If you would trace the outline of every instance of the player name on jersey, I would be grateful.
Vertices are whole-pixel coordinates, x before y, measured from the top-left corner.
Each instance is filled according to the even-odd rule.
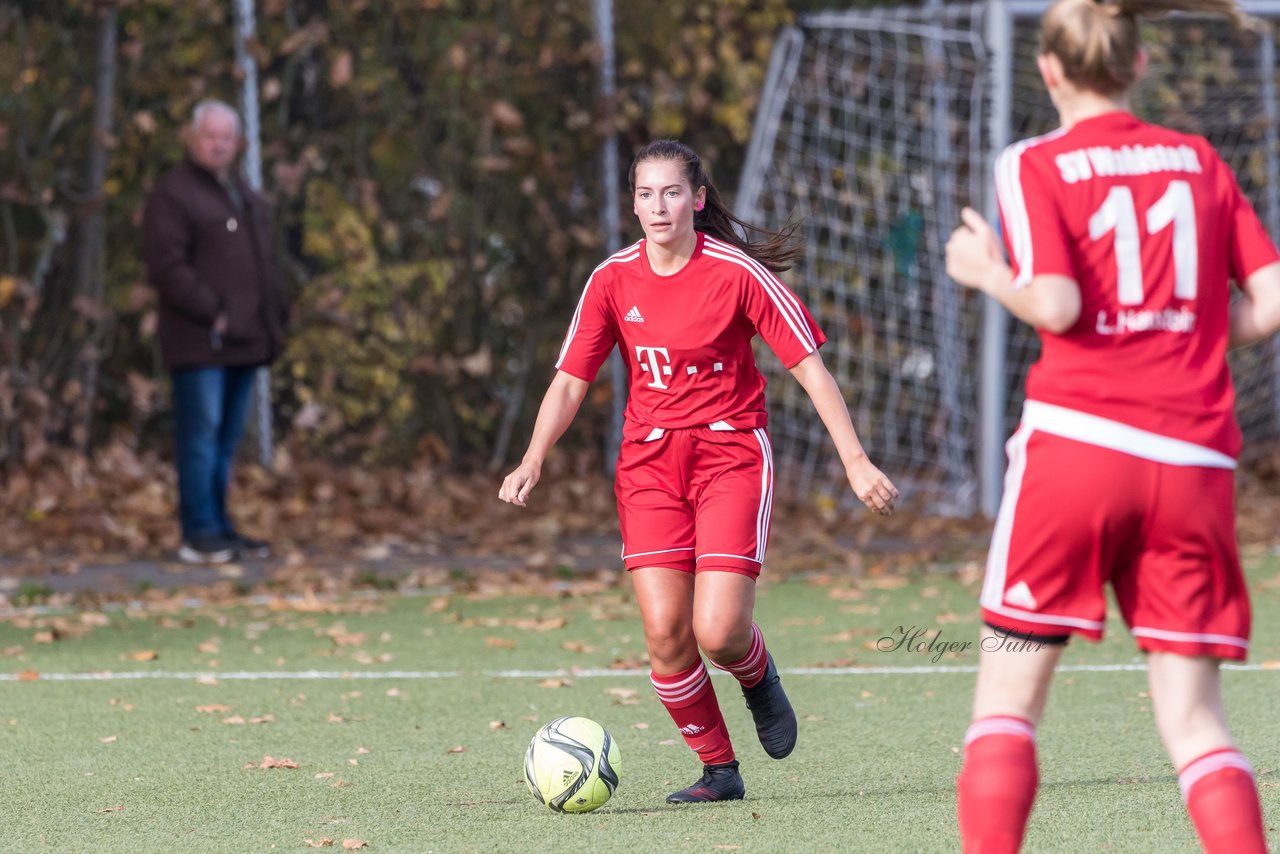
[[[1138,332],[1156,331],[1180,333],[1190,333],[1195,330],[1197,317],[1196,312],[1184,307],[1178,310],[1171,309],[1155,310],[1122,310],[1112,311],[1102,310],[1098,312],[1095,327],[1096,332],[1101,335],[1120,335]]]
[[[1166,145],[1132,145],[1117,148],[1113,147],[1097,146],[1065,152],[1056,156],[1055,162],[1065,183],[1072,184],[1096,177],[1137,176],[1161,172],[1202,173],[1202,166],[1196,151],[1189,145],[1172,146]]]

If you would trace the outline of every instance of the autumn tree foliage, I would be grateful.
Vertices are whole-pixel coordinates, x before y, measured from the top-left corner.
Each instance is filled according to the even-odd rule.
[[[467,467],[487,461],[499,440],[523,441],[572,306],[586,277],[602,256],[600,150],[606,132],[620,135],[623,170],[634,148],[653,137],[680,136],[704,153],[719,184],[733,192],[775,35],[804,6],[780,0],[674,0],[660,5],[616,3],[618,94],[610,128],[598,92],[600,59],[587,0],[257,0],[257,35],[265,189],[273,197],[296,309],[290,348],[275,371],[276,429],[292,445],[329,458],[371,462],[431,458]],[[60,3],[0,2],[0,309],[0,460],[6,466],[36,463],[53,448],[93,448],[112,438],[155,448],[167,445],[167,388],[155,341],[155,305],[140,261],[138,224],[145,195],[160,173],[181,157],[180,131],[196,101],[211,96],[238,103],[230,0],[66,0]],[[574,430],[594,437],[608,405],[603,383]],[[637,238],[624,192],[624,242]]]

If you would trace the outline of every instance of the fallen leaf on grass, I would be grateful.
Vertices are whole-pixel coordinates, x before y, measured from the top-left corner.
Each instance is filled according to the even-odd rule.
[[[288,758],[283,758],[277,759],[270,756],[265,756],[261,763],[249,763],[243,766],[244,769],[296,769],[300,766],[296,761]]]
[[[353,850],[370,847],[366,841],[355,839],[344,839],[342,845],[344,849]]]
[[[761,818],[761,814],[756,812],[751,813],[753,820],[758,820]]]
[[[673,739],[666,739],[658,742],[659,746],[675,746],[677,742]]]
[[[499,720],[489,722],[489,730],[499,730],[507,728],[507,724],[503,721]]]
[[[95,810],[97,814],[116,812],[123,812],[125,808],[123,804],[122,804],[111,807],[103,808]]]
[[[810,714],[805,717],[805,720],[809,722],[817,722],[824,721],[825,717],[817,715]]]
[[[368,754],[371,752],[368,748],[362,746],[358,746],[355,752],[359,755]]]
[[[316,840],[309,838],[304,839],[304,842],[310,847],[325,847],[332,846],[335,841],[331,838],[326,837]]]
[[[634,729],[641,730],[645,730],[649,729],[649,724],[644,722],[638,722],[632,725]]]
[[[231,706],[223,704],[209,704],[195,707],[195,711],[202,713],[222,713],[229,712],[233,709]]]
[[[597,647],[578,641],[566,641],[561,643],[560,648],[568,651],[586,654],[594,653]]]
[[[348,646],[361,646],[366,642],[367,636],[364,632],[347,633],[340,629],[335,628],[330,630],[328,634],[335,646],[341,647]]]
[[[110,743],[114,743],[118,740],[118,736],[114,735],[106,737],[100,738],[99,741],[105,744]]]
[[[320,772],[314,775],[313,779],[329,779],[335,776],[334,772]]]
[[[877,630],[869,628],[852,628],[841,632],[823,637],[823,641],[836,643],[853,641],[856,638],[874,634]]]
[[[518,643],[512,639],[496,637],[497,636],[489,636],[485,638],[485,645],[491,648],[504,649],[515,649]]]
[[[18,672],[17,677],[18,681],[36,681],[40,678],[38,672],[33,670],[24,670]]]
[[[603,694],[615,697],[615,703],[621,705],[633,705],[639,703],[638,694],[638,690],[627,688],[616,687],[612,688],[604,689]]]
[[[197,651],[206,654],[218,654],[220,651],[221,638],[215,637],[207,640],[197,645]]]
[[[450,748],[445,752],[448,754],[458,754],[466,752],[467,748],[461,745],[458,745]]]
[[[125,656],[128,660],[137,661],[150,661],[158,659],[158,653],[154,650],[149,649],[147,650],[138,650],[130,652]]]
[[[538,683],[538,687],[547,688],[553,688],[570,687],[574,684],[571,680],[564,678],[547,678]]]

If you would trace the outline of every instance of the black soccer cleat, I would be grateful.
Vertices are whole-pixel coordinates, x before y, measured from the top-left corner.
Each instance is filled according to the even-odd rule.
[[[694,803],[737,800],[742,800],[745,794],[745,785],[739,770],[739,763],[735,760],[727,763],[703,766],[703,775],[699,781],[691,786],[671,794],[665,799],[669,803]]]
[[[792,752],[797,740],[798,729],[796,715],[780,683],[780,679],[771,654],[768,654],[766,671],[761,681],[751,688],[742,688],[747,707],[752,713],[760,743],[770,757],[777,759],[785,758]]]

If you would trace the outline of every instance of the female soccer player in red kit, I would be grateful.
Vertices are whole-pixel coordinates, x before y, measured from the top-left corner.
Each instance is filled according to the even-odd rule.
[[[1265,852],[1259,797],[1251,766],[1231,741],[1221,701],[1218,662],[1246,657],[1251,614],[1235,541],[1233,471],[1241,442],[1225,351],[1280,330],[1280,257],[1229,170],[1205,140],[1141,122],[1128,111],[1127,91],[1146,66],[1138,37],[1140,16],[1174,10],[1221,13],[1243,23],[1237,4],[1223,0],[1058,0],[1043,16],[1039,69],[1063,125],[1058,131],[1008,147],[996,164],[997,195],[1010,264],[1004,262],[996,235],[978,213],[967,209],[947,248],[947,270],[961,284],[984,291],[1041,333],[1043,355],[1028,375],[1022,424],[1008,443],[1009,466],[981,596],[986,633],[958,788],[959,827],[966,852],[1013,852],[1019,848],[1038,782],[1034,740],[1054,668],[1071,633],[1099,640],[1105,620],[1104,583],[1111,582],[1122,614],[1146,657],[1157,728],[1179,774],[1183,798],[1206,852]],[[1001,651],[1009,637],[1040,641],[1037,653]],[[1244,294],[1230,303],[1232,279]]]
[[[629,395],[615,484],[625,567],[630,571],[641,613],[656,693],[704,767],[701,780],[667,798],[672,803],[742,799],[745,789],[733,748],[700,651],[739,680],[763,747],[774,759],[788,756],[796,743],[797,721],[753,616],[756,580],[764,559],[772,508],[773,462],[766,426],[765,381],[755,363],[750,341],[758,333],[804,387],[835,443],[853,491],[871,509],[887,515],[899,495],[895,487],[868,459],[856,435],[844,399],[816,350],[826,340],[805,307],[773,274],[787,268],[800,247],[790,234],[767,232],[739,221],[727,208],[695,152],[677,141],[652,142],[639,151],[630,169],[633,208],[646,236],[603,262],[589,278],[569,327],[523,463],[503,481],[499,498],[522,507],[538,480],[545,456],[570,423],[600,366],[617,343],[628,371]],[[745,240],[737,229],[761,239]]]

